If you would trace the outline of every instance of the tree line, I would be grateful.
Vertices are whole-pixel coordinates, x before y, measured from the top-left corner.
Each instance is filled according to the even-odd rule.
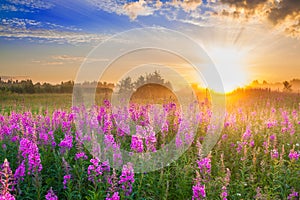
[[[155,72],[143,75],[140,75],[134,82],[131,77],[127,77],[123,79],[116,84],[104,82],[95,82],[97,81],[89,82],[87,81],[83,83],[76,83],[82,88],[89,89],[94,88],[96,84],[96,92],[99,93],[111,94],[116,86],[117,87],[117,91],[121,92],[128,91],[134,91],[140,87],[148,83],[155,83],[166,86],[170,89],[172,88],[171,83],[163,79],[161,75],[157,70]],[[28,93],[28,94],[39,93],[73,93],[74,81],[70,81],[62,82],[59,84],[42,83],[38,82],[33,84],[33,81],[29,79],[25,80],[12,80],[10,79],[6,81],[2,80],[0,76],[0,92],[4,93],[6,92],[23,94]]]
[[[37,83],[33,83],[33,81],[29,79],[27,80],[9,80],[5,81],[1,80],[1,76],[0,79],[0,92],[5,93],[17,93],[22,94],[29,93],[27,94],[40,93],[73,93],[74,81],[70,81],[62,82],[59,84],[42,83],[38,82]],[[87,88],[92,87],[96,84],[97,84],[97,93],[111,93],[114,87],[114,84],[105,82],[85,82],[80,85]]]

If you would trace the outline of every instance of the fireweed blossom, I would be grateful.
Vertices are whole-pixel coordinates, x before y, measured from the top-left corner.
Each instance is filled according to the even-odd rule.
[[[131,140],[131,144],[130,146],[132,150],[138,153],[139,153],[143,152],[144,147],[143,144],[143,140],[140,136],[136,135],[133,135]]]
[[[4,161],[4,162],[1,167],[0,176],[0,200],[15,200],[15,197],[9,193],[13,190],[11,188],[13,185],[13,176],[12,171],[10,167],[9,163],[6,158]]]
[[[228,193],[227,190],[226,186],[224,186],[223,185],[222,190],[221,196],[222,200],[227,200]]]
[[[94,183],[95,184],[97,182],[102,182],[104,172],[110,172],[110,166],[108,161],[105,161],[101,164],[98,158],[94,158],[90,160],[91,165],[89,165],[87,170],[88,176],[88,180]]]
[[[209,157],[205,157],[207,158],[204,158],[199,161],[197,161],[198,167],[200,169],[200,173],[203,174],[210,174],[211,170],[211,159]]]
[[[26,171],[24,159],[19,166],[17,168],[14,174],[14,179],[16,184],[20,182],[21,181],[23,181],[26,174],[25,173]]]
[[[28,161],[28,174],[39,172],[42,170],[42,166],[40,157],[39,150],[36,144],[33,142],[25,138],[22,138],[20,142],[19,151],[20,151],[23,158]]]
[[[67,189],[67,185],[71,179],[71,174],[68,174],[63,177],[64,178],[63,183],[64,189]]]
[[[120,184],[122,189],[126,196],[129,196],[131,194],[132,190],[132,184],[133,184],[135,180],[134,179],[134,171],[133,167],[131,163],[127,163],[127,165],[123,165],[122,173],[120,177],[119,184]]]
[[[110,194],[107,195],[106,200],[120,200],[120,197],[118,192],[114,192],[112,196],[110,198]]]
[[[48,200],[58,200],[58,197],[57,197],[52,189],[52,186],[48,191],[46,195],[45,194],[45,199]]]
[[[297,200],[299,196],[299,193],[294,190],[294,187],[291,192],[287,198],[289,200]]]
[[[298,152],[293,149],[291,149],[289,155],[290,160],[292,161],[296,160],[295,161],[299,159],[300,155]]]
[[[277,150],[278,149],[273,149],[270,154],[271,154],[271,158],[274,159],[278,159],[279,158],[279,154]]]
[[[75,159],[76,160],[81,159],[86,160],[88,158],[84,152],[79,152],[81,153],[76,153],[74,160]]]
[[[205,198],[206,197],[205,186],[206,185],[202,185],[198,182],[194,187],[193,185],[192,191],[193,189],[193,193],[192,200],[200,200]]]
[[[60,142],[59,147],[61,147],[61,149],[60,149],[62,154],[63,154],[67,151],[65,150],[70,150],[72,148],[73,144],[72,145],[73,141],[73,136],[70,134],[65,134],[65,138]]]
[[[64,178],[63,183],[64,189],[68,188],[67,187],[67,185],[71,179],[72,176],[70,172],[71,168],[69,164],[65,159],[66,158],[62,157],[62,168],[64,169],[65,173],[64,177],[62,178]]]

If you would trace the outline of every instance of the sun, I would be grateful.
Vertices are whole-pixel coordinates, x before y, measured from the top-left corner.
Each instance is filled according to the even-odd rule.
[[[245,66],[245,53],[233,47],[214,47],[216,48],[211,48],[208,52],[208,53],[215,65],[219,73],[223,83],[224,91],[226,93],[230,92],[239,87],[242,87],[246,85],[248,77],[247,76],[247,72],[244,66]]]

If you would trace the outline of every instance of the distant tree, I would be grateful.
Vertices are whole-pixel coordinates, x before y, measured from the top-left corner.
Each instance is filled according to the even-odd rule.
[[[134,84],[134,85],[136,89],[142,86],[146,83],[145,77],[141,75]]]
[[[254,80],[252,83],[252,85],[259,85],[259,84],[258,80]]]
[[[151,83],[164,84],[164,78],[163,80],[159,72],[158,71],[154,71],[156,72],[148,74],[146,76],[146,81],[147,83]]]
[[[293,86],[287,81],[284,81],[283,83],[284,89],[283,87],[283,91],[288,92],[292,91],[291,87]]]
[[[269,83],[265,80],[263,82],[264,85]]]
[[[134,83],[132,83],[132,81],[131,77],[128,77],[126,78],[122,80],[121,80],[119,84],[117,84],[117,86],[119,93],[124,93],[122,94],[128,93],[128,94],[132,92],[134,88]]]

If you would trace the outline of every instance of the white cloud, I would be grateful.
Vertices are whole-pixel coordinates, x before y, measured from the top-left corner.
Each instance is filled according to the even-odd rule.
[[[110,1],[94,0],[87,0],[90,4],[101,10],[111,13],[115,13],[119,15],[124,15],[128,16],[131,20],[135,20],[138,16],[146,16],[154,14],[155,12],[164,6],[164,3],[159,0],[150,0],[152,1],[146,0],[140,0],[132,2],[128,2],[125,0],[120,0],[118,1],[114,0]]]
[[[35,9],[49,9],[53,7],[54,5],[48,1],[36,0],[8,0],[7,2],[11,3],[10,4],[17,5],[26,6],[24,7]]]
[[[81,30],[73,27],[64,27],[59,25],[48,23],[42,23],[34,20],[14,18],[12,19],[3,19],[0,22],[0,37],[13,38],[20,38],[35,39],[41,42],[45,42],[66,43],[74,44],[74,45],[82,43],[94,43],[98,44],[100,42],[108,38],[108,35],[101,34],[97,34],[85,33],[77,30]]]
[[[123,6],[124,14],[128,15],[129,16],[131,20],[135,20],[137,17],[138,16],[145,16],[152,15],[155,9],[149,6],[148,6],[145,0],[138,0],[140,1],[132,2],[128,3]]]

